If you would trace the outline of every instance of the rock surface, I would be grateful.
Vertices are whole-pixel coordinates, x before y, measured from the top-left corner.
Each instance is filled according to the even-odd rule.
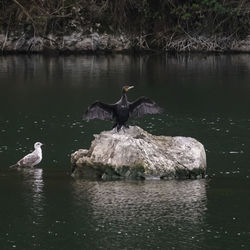
[[[94,136],[95,138],[92,142],[91,146],[89,150],[84,149],[80,149],[71,155],[72,171],[73,176],[96,178],[100,178],[105,180],[122,178],[139,179],[162,178],[160,179],[187,178],[191,178],[204,177],[206,169],[206,155],[203,145],[195,139],[188,137],[183,137],[155,136],[150,134],[139,127],[135,126],[131,126],[125,130],[121,129],[118,133],[116,130],[106,131]]]

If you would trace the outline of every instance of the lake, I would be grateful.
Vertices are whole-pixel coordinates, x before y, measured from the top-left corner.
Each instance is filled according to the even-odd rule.
[[[250,70],[250,55],[239,54],[229,55],[195,55],[88,55],[48,56],[36,55],[0,56],[0,195],[1,199],[0,214],[0,249],[42,249],[208,249],[250,249]],[[199,180],[184,180],[106,181],[80,180],[71,177],[70,154],[80,148],[89,148],[94,134],[111,129],[112,122],[95,120],[88,122],[83,121],[82,117],[87,107],[96,100],[113,103],[120,99],[122,85],[132,85],[136,87],[128,93],[128,99],[132,100],[142,95],[150,97],[166,110],[163,114],[145,117],[130,121],[130,125],[137,125],[156,135],[183,136],[194,137],[204,145],[207,153],[207,170],[208,178]],[[12,170],[8,167],[33,150],[33,144],[37,141],[44,143],[43,160],[34,170]]]

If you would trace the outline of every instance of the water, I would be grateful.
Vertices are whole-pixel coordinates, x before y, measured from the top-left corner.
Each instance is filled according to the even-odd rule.
[[[39,55],[29,56],[12,56],[0,57],[0,195],[1,199],[0,214],[0,249],[123,249],[250,249],[250,153],[250,112],[250,55],[213,55],[205,56],[200,54],[191,56],[131,56],[121,55],[44,57]],[[113,123],[106,121],[92,121],[88,123],[82,121],[82,116],[88,105],[98,99],[108,103],[117,102],[123,84],[132,84],[136,87],[128,93],[130,101],[141,95],[149,96],[167,111],[162,115],[146,116],[131,122],[154,134],[191,136],[202,142],[206,148],[209,178],[205,180],[165,181],[156,180],[104,182],[73,179],[70,175],[70,154],[80,148],[88,148],[94,134],[111,127]],[[36,170],[14,171],[7,167],[32,150],[34,141],[40,141],[45,144],[43,161]]]

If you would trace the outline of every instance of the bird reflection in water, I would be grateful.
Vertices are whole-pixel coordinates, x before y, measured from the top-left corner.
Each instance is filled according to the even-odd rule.
[[[44,186],[43,175],[43,169],[26,168],[21,170],[24,180],[25,188],[27,188],[26,194],[25,194],[28,202],[31,202],[30,207],[35,214],[36,212],[36,215],[40,216],[44,206],[43,205],[44,197],[43,190]],[[32,199],[30,199],[30,195],[32,195]]]

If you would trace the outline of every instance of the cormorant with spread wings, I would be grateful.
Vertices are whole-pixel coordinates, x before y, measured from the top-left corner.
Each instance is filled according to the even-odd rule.
[[[129,118],[135,118],[140,117],[146,114],[156,114],[160,113],[164,110],[158,106],[154,101],[147,97],[141,97],[137,99],[133,102],[129,102],[126,93],[135,86],[124,86],[122,89],[122,96],[120,100],[114,104],[106,104],[102,102],[98,101],[94,102],[93,104],[89,106],[85,114],[84,119],[88,121],[91,119],[114,120],[115,122],[113,128],[116,127],[118,132],[122,126],[129,127],[126,123]]]

